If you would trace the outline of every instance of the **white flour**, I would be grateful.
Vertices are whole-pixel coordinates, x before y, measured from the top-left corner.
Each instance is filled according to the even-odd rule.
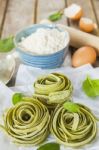
[[[25,51],[32,52],[34,54],[51,54],[63,49],[67,44],[69,42],[69,38],[64,31],[62,32],[61,32],[56,29],[43,29],[42,28],[38,29],[35,33],[33,33],[29,36],[25,38],[22,38],[22,40],[19,44],[20,47]]]

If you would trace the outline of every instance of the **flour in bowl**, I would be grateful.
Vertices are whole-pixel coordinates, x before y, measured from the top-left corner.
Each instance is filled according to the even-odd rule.
[[[69,38],[67,34],[63,31],[62,32],[57,29],[43,29],[42,28],[38,29],[38,30],[27,37],[26,38],[22,38],[22,40],[19,44],[19,48],[20,47],[25,51],[31,52],[31,53],[39,55],[50,54],[52,54],[59,51],[60,50],[61,50],[68,44],[69,40]]]

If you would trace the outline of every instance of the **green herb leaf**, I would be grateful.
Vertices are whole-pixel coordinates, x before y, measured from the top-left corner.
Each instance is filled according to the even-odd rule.
[[[22,93],[15,93],[12,98],[12,102],[14,105],[21,101],[22,101],[23,95]]]
[[[61,19],[61,18],[63,14],[63,13],[59,11],[60,12],[53,13],[55,14],[50,15],[48,19],[52,21],[56,21],[60,19]]]
[[[11,36],[5,39],[1,39],[0,42],[0,52],[8,52],[12,50],[15,46],[13,40],[13,38],[15,37]]]
[[[46,144],[45,144],[39,147],[37,150],[60,150],[60,145],[56,143],[48,143]]]
[[[65,102],[63,105],[65,109],[71,112],[75,112],[73,113],[79,112],[79,110],[80,110],[78,105],[72,102]]]
[[[96,80],[91,79],[88,75],[85,81],[84,80],[82,87],[87,96],[92,97],[94,97],[99,96],[99,79],[94,79]]]

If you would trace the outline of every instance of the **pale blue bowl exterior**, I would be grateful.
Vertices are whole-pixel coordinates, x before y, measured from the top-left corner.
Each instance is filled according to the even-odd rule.
[[[22,61],[24,63],[30,66],[39,68],[48,69],[60,67],[63,63],[66,55],[68,51],[69,42],[68,41],[68,45],[63,49],[53,54],[45,55],[34,55],[19,48],[18,47],[18,43],[21,41],[22,37],[26,37],[33,33],[34,32],[39,28],[55,28],[55,25],[50,25],[38,24],[34,24],[36,25],[32,25],[32,26],[25,29],[20,32],[16,35],[14,40],[16,47],[16,49],[19,53],[20,58]]]

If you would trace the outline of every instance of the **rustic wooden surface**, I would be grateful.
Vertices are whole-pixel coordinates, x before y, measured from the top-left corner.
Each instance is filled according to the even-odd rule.
[[[99,1],[99,0],[0,0],[0,34],[1,38],[6,37],[9,35],[15,35],[17,31],[18,31],[27,26],[35,23],[39,23],[40,21],[41,20],[46,18],[51,14],[55,12],[68,6],[73,3],[77,3],[77,4],[81,5],[84,11],[84,16],[86,16],[93,19],[93,20],[97,25],[99,29]],[[61,20],[60,20],[55,23],[63,23],[61,24],[72,26],[76,28],[78,27],[78,23],[76,23],[67,19],[63,16]],[[14,76],[12,80],[9,84],[9,85],[13,85],[13,84],[15,80],[15,76],[18,68],[18,64],[19,64],[17,61],[16,71]],[[96,30],[95,30],[93,34],[99,35],[99,31],[98,29]],[[99,66],[99,60],[97,60],[96,66]]]

